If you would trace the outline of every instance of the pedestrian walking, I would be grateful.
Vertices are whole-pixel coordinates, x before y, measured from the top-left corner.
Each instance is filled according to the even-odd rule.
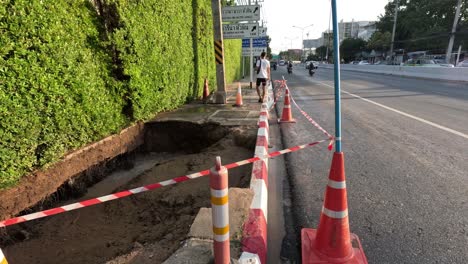
[[[263,103],[263,102],[265,98],[266,90],[266,84],[270,79],[270,63],[266,58],[266,53],[262,51],[260,60],[258,60],[256,65],[257,73],[256,89],[259,97],[259,101],[257,102]],[[262,94],[260,91],[260,84],[262,84]]]

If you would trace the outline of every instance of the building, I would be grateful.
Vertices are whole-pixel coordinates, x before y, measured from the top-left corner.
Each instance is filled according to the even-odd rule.
[[[361,38],[365,40],[366,41],[368,41],[372,35],[376,30],[376,22],[374,21],[359,21],[343,22],[343,20],[338,24],[339,30],[339,34],[340,44],[344,39],[349,38]]]
[[[305,39],[303,43],[303,45],[304,49],[308,50],[309,49],[314,49],[323,45],[323,38],[320,38],[316,39]]]
[[[321,46],[327,46],[328,43],[329,47],[333,46],[332,45],[333,39],[333,33],[332,31],[330,32],[323,32],[321,37],[317,39],[305,39],[303,43],[305,50],[313,50]]]
[[[358,33],[358,37],[366,41],[368,41],[375,32],[377,31],[376,24],[375,22],[370,22],[367,24],[363,24],[365,25],[360,26],[360,29]]]

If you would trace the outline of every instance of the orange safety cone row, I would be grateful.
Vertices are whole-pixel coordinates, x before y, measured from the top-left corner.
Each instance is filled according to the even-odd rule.
[[[317,263],[332,263],[367,264],[367,260],[358,237],[350,233],[348,216],[346,184],[344,166],[344,156],[342,152],[335,152],[332,161],[329,177],[329,181],[326,190],[324,203],[321,214],[318,229],[302,229],[302,263],[306,264]]]
[[[238,90],[236,96],[236,103],[232,106],[239,107],[243,106],[242,93],[240,82],[238,84]]]
[[[285,95],[284,104],[283,108],[282,115],[281,119],[278,120],[279,123],[294,123],[296,122],[294,118],[293,120],[291,106],[290,101],[289,90],[290,89],[286,88]]]
[[[203,99],[202,99],[204,103],[206,103],[208,99],[209,93],[208,79],[206,77],[204,81],[203,94]]]

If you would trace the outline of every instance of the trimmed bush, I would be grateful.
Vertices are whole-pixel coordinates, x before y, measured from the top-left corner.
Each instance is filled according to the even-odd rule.
[[[228,39],[224,41],[225,57],[225,69],[226,83],[230,83],[240,78],[242,74],[242,40],[238,39]]]
[[[194,44],[195,66],[195,80],[199,80],[195,83],[194,92],[191,97],[194,98],[200,97],[203,91],[204,79],[207,78],[209,82],[209,86],[211,90],[216,89],[216,70],[214,49],[213,36],[213,23],[212,16],[211,1],[203,0],[193,0],[195,13],[193,17],[194,21],[193,40]]]
[[[119,131],[129,123],[152,118],[159,112],[176,108],[188,101],[201,95],[204,78],[208,78],[212,89],[216,89],[216,80],[211,13],[211,0],[147,0],[143,1],[113,0],[85,0],[63,1],[39,0],[0,0],[0,189],[13,185],[22,175],[56,161],[67,152]],[[230,82],[239,77],[241,69],[241,40],[225,40],[226,80]]]
[[[186,23],[192,20],[192,0],[168,0],[138,1],[112,0],[110,4],[116,4],[121,26],[112,34],[112,39],[119,52],[123,64],[124,74],[129,77],[128,86],[134,118],[138,120],[152,118],[157,113],[162,111],[176,108],[185,102],[194,84],[194,59],[192,37],[192,23]]]
[[[55,161],[67,151],[101,138],[122,128],[126,122],[121,112],[122,104],[117,87],[109,77],[108,69],[110,61],[99,41],[99,23],[92,7],[85,1],[54,1],[24,0],[8,1],[2,0],[0,6],[0,160],[0,188],[12,185],[24,174],[34,168]]]

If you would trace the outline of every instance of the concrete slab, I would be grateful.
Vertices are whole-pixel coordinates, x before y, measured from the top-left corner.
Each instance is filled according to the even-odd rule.
[[[163,264],[204,264],[213,263],[212,250],[213,246],[213,242],[210,240],[189,239],[185,242],[183,246],[176,251],[171,257],[166,260]]]
[[[194,221],[190,229],[188,236],[189,238],[184,245],[169,258],[163,264],[190,263],[196,264],[201,263],[211,263],[212,251],[212,214],[211,208],[201,208]],[[241,250],[242,226],[249,213],[249,207],[253,198],[253,191],[249,189],[235,188],[229,188],[229,213],[230,229],[231,257],[233,260],[231,263],[235,263],[234,260],[240,258]]]
[[[229,188],[229,217],[231,241],[240,241],[242,233],[242,225],[247,217],[249,212],[249,208],[254,194],[252,190],[239,188]],[[201,208],[192,225],[188,236],[189,238],[208,239],[212,240],[212,219],[211,208]]]

